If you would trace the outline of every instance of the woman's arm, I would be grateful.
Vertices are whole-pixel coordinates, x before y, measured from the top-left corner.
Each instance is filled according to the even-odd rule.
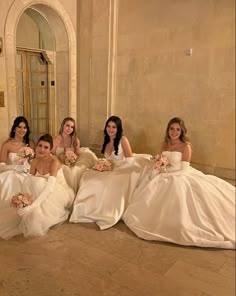
[[[190,144],[186,143],[184,146],[182,154],[182,161],[190,162],[192,153],[192,149]]]
[[[2,145],[0,153],[0,162],[8,163],[7,162],[9,149],[8,144],[8,142],[4,142]]]
[[[121,144],[124,152],[124,154],[126,158],[128,157],[132,157],[132,150],[130,144],[128,140],[124,135],[121,140]]]
[[[30,170],[30,174],[35,175],[36,174],[37,160],[38,159],[33,159],[31,163]]]
[[[53,147],[51,151],[52,154],[56,155],[56,149],[58,145],[59,147],[60,142],[58,138],[58,136],[57,136],[53,138]]]
[[[167,143],[163,143],[161,147],[160,155],[163,154],[161,153],[167,149],[166,144]]]
[[[35,145],[33,141],[31,140],[30,139],[29,146],[29,147],[35,151]]]
[[[80,149],[80,141],[77,137],[75,144],[75,148],[74,146],[75,151],[74,151],[77,156],[79,155]]]
[[[61,141],[61,140],[60,136],[57,136],[53,138],[53,147],[51,151],[52,154],[56,156],[56,158],[58,158],[63,164],[65,160],[65,152],[60,153],[62,154],[57,155],[56,151],[58,146],[59,147],[60,147]],[[64,149],[63,150],[64,152]]]

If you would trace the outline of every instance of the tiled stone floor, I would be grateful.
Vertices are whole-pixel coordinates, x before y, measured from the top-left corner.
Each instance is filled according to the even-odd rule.
[[[67,223],[51,229],[44,237],[33,239],[24,239],[21,235],[8,241],[0,240],[0,296],[143,296],[235,296],[235,251],[231,250],[207,249],[191,247],[184,247],[166,243],[145,241],[138,238],[121,222],[109,230],[100,231],[95,224],[71,224]]]

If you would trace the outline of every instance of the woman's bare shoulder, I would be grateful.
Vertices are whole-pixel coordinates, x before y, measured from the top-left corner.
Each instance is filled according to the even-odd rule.
[[[132,149],[129,142],[128,138],[124,136],[122,136],[121,141],[121,145],[124,151],[125,158],[126,157],[131,157],[132,155]]]
[[[56,135],[58,136],[53,137],[53,142],[55,146],[55,144],[58,145],[61,143],[61,139],[62,141],[61,135]]]
[[[60,161],[55,157],[53,156],[51,156],[50,172],[51,175],[53,175],[57,174],[57,172],[61,167]]]
[[[121,139],[121,143],[125,143],[129,142],[128,138],[126,136],[122,136]]]
[[[3,149],[3,147],[6,148],[10,147],[12,144],[12,140],[13,139],[9,138],[3,142],[2,147]]]
[[[13,138],[12,140],[12,138],[10,138],[6,139],[3,143],[4,144],[8,144],[12,143]]]
[[[168,149],[168,144],[165,142],[164,141],[161,145],[161,151],[169,150]]]
[[[192,150],[192,146],[190,142],[187,142],[183,143],[183,150]]]
[[[53,137],[53,140],[60,141],[61,139],[61,135],[57,135]]]

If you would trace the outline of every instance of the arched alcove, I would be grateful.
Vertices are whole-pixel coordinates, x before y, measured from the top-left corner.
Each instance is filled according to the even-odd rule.
[[[56,82],[55,89],[55,104],[51,107],[55,108],[55,123],[53,132],[58,129],[58,125],[64,117],[70,115],[76,119],[77,110],[76,97],[77,92],[76,69],[76,38],[73,25],[67,12],[59,1],[49,1],[45,0],[37,2],[30,0],[23,1],[15,1],[10,8],[6,21],[5,34],[5,45],[7,76],[7,93],[9,120],[11,122],[18,115],[16,89],[16,36],[17,26],[20,18],[25,11],[32,16],[42,31],[45,27],[46,23],[49,25],[55,39],[55,57],[56,65],[55,78]],[[46,36],[49,32],[44,30],[46,39]]]
[[[48,50],[52,51],[56,51],[56,42],[53,30],[47,20],[42,13],[35,8],[31,7],[26,9],[20,18],[17,26],[16,39],[16,47],[24,47],[38,49]]]

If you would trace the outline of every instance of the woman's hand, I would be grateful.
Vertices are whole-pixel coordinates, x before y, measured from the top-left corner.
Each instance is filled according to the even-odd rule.
[[[63,153],[58,156],[58,157],[60,160],[60,161],[64,163],[65,159],[65,153]]]

